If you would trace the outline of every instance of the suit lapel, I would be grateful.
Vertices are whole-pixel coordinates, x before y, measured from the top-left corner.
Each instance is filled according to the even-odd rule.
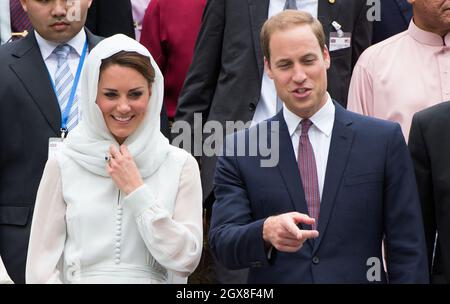
[[[13,55],[18,58],[17,62],[10,66],[19,79],[22,83],[42,114],[46,119],[48,123],[55,132],[55,136],[59,136],[61,124],[61,115],[57,99],[54,92],[50,81],[48,72],[35,38],[34,31],[32,31],[20,44]]]
[[[89,49],[90,52],[103,38],[92,34],[86,27],[85,30],[87,36]]]
[[[335,117],[329,153],[322,197],[320,210],[318,232],[319,230],[319,237],[314,243],[314,252],[317,250],[325,233],[329,219],[333,209],[337,192],[341,185],[342,179],[348,160],[354,136],[354,131],[350,128],[352,122],[347,113],[341,106],[334,102],[336,110]]]
[[[256,59],[258,65],[258,69],[260,73],[260,78],[262,79],[263,72],[264,68],[263,57],[264,57],[262,52],[259,39],[262,26],[268,18],[269,0],[246,0],[248,1],[250,20],[253,41]]]

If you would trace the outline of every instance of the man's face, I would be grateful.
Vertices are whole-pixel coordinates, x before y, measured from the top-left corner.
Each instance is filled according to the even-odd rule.
[[[303,25],[280,31],[275,31],[270,38],[270,64],[266,57],[265,62],[266,72],[270,78],[274,80],[277,93],[290,111],[303,118],[309,118],[321,108],[326,102],[327,78],[326,71],[330,65],[330,58],[327,49],[322,51],[318,42],[309,25]]]
[[[34,28],[44,39],[57,43],[63,43],[72,39],[75,35],[79,33],[85,23],[88,8],[90,7],[92,0],[21,0],[21,3],[24,9],[28,14],[30,20]]]
[[[410,3],[413,4],[414,10],[414,21],[417,26],[422,29],[431,32],[438,34],[442,36],[446,35],[450,30],[450,0],[409,0]]]

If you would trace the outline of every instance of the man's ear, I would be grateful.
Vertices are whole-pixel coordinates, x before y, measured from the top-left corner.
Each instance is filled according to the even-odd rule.
[[[331,64],[331,58],[327,47],[325,44],[323,52],[323,57],[326,67],[326,69],[329,69]]]
[[[266,73],[269,77],[269,78],[273,79],[272,75],[272,71],[271,69],[269,60],[265,57],[264,58],[264,68]]]

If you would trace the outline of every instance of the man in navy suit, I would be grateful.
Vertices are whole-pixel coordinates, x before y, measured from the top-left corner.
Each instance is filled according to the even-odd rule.
[[[326,46],[321,24],[307,13],[295,11],[285,11],[271,18],[264,24],[261,34],[261,44],[264,51],[266,72],[274,81],[277,93],[284,103],[283,108],[276,116],[251,128],[227,137],[223,156],[219,156],[214,183],[216,200],[213,207],[209,239],[213,254],[225,266],[232,269],[250,267],[248,283],[428,283],[427,257],[420,206],[411,159],[399,125],[395,123],[362,116],[348,111],[331,99],[327,91],[327,70],[330,65],[330,56]],[[238,147],[244,143],[248,153],[255,143],[255,133],[258,146],[269,146],[272,152],[279,150],[279,162],[269,166],[263,162],[265,154],[239,156]],[[384,236],[388,247],[387,274],[382,269],[382,242]],[[269,131],[262,138],[266,125]]]

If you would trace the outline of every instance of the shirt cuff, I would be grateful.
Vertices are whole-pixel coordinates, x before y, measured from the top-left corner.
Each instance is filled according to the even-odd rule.
[[[154,205],[156,201],[156,197],[151,191],[147,185],[143,184],[125,197],[124,200],[124,206],[125,206],[132,211],[135,217],[139,216],[145,211],[149,209]]]

